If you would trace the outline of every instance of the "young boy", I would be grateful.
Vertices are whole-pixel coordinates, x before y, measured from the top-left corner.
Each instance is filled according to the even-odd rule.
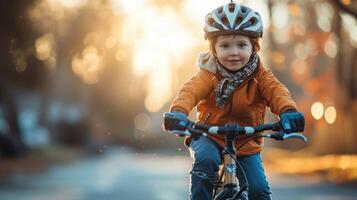
[[[304,117],[297,109],[296,105],[285,86],[267,69],[263,65],[257,53],[260,48],[258,39],[262,37],[263,29],[260,15],[248,7],[231,2],[215,9],[206,16],[204,29],[205,37],[209,42],[210,51],[201,55],[198,60],[199,72],[184,84],[170,108],[171,114],[181,120],[185,119],[194,106],[197,106],[198,122],[213,125],[236,124],[243,126],[254,126],[264,123],[264,118],[266,107],[270,107],[271,111],[280,116],[282,128],[287,132],[304,131]],[[185,144],[190,147],[193,159],[193,166],[191,172],[190,200],[207,200],[212,198],[213,185],[216,180],[215,175],[221,162],[220,150],[224,145],[224,137],[210,135],[206,137],[201,137],[195,141],[190,138],[185,138]],[[263,138],[250,141],[241,148],[237,156],[238,161],[245,171],[249,185],[249,200],[260,200],[271,199],[269,185],[266,178],[260,154],[263,148]],[[173,122],[164,125],[166,130],[180,129],[179,124]],[[237,139],[234,146],[238,146],[242,143]],[[242,180],[242,175],[237,173],[238,178]]]

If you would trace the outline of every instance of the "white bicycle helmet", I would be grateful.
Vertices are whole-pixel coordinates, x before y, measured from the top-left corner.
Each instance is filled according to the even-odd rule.
[[[205,34],[205,38],[209,40],[213,37],[220,35],[230,34],[234,34],[236,33],[257,38],[262,37],[263,33],[263,27],[261,18],[259,14],[248,7],[239,4],[234,2],[230,2],[219,7],[215,9],[206,15],[204,29]]]

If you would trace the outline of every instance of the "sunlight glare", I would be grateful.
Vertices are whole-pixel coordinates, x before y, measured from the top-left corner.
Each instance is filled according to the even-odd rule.
[[[75,8],[83,5],[87,3],[87,0],[47,0],[50,5],[53,6],[62,6],[68,8]]]
[[[123,27],[125,27],[119,38],[128,45],[132,46],[133,52],[133,72],[135,76],[139,78],[148,75],[149,79],[149,82],[146,89],[148,92],[145,102],[146,109],[152,112],[157,112],[164,104],[170,100],[171,96],[171,76],[172,70],[183,58],[192,45],[193,41],[191,33],[183,25],[178,15],[171,8],[158,8],[147,4],[143,10],[137,10],[138,12],[130,13],[123,23]]]
[[[116,42],[116,38],[111,36],[112,37],[108,37],[105,41],[105,47],[108,48],[113,48],[116,44],[117,40]]]
[[[125,51],[120,49],[116,52],[115,56],[116,60],[118,60],[120,62],[124,61],[126,57],[127,56]]]
[[[135,12],[143,9],[143,6],[146,5],[147,1],[148,0],[112,0],[112,12],[116,15],[126,14],[130,15]]]
[[[117,39],[122,43],[130,47],[133,52],[133,72],[135,76],[139,78],[147,75],[149,82],[146,89],[148,91],[145,102],[146,108],[152,112],[157,112],[166,103],[170,100],[171,96],[172,73],[173,69],[180,66],[190,50],[199,43],[196,38],[202,38],[203,33],[202,28],[204,24],[204,18],[207,13],[218,6],[224,4],[220,1],[205,1],[204,3],[200,0],[186,0],[181,4],[183,9],[176,9],[169,7],[162,7],[156,6],[154,2],[143,0],[124,1],[112,0],[113,8],[113,13],[124,17]],[[255,2],[254,8],[263,15],[263,22],[269,20],[268,10],[266,2],[259,3]],[[243,2],[253,4],[253,1],[245,1]],[[202,43],[206,42],[202,39]]]
[[[185,16],[186,14],[189,18],[190,19],[197,24],[201,30],[202,28],[204,23],[205,17],[209,11],[210,12],[213,9],[221,5],[222,5],[222,1],[218,0],[204,1],[204,2],[201,0],[185,0],[183,7],[184,8]]]
[[[171,96],[171,87],[172,73],[170,73],[171,69],[169,65],[169,59],[161,59],[158,63],[156,68],[150,73],[148,89],[148,95],[145,100],[145,106],[148,111],[153,112],[158,112],[161,108],[165,102],[169,101]]]

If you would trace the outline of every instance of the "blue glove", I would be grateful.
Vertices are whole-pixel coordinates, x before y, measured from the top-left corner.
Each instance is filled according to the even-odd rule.
[[[305,119],[303,114],[294,110],[289,110],[281,114],[280,119],[280,125],[283,131],[287,133],[298,132],[303,132],[304,130],[305,123]]]
[[[186,127],[188,122],[187,115],[181,112],[180,112],[174,111],[176,112],[170,112],[164,113],[164,129],[165,131],[178,130],[186,130]]]

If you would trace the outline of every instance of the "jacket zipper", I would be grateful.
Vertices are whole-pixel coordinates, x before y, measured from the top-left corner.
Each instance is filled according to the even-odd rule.
[[[208,112],[205,116],[203,120],[202,121],[203,124],[207,124],[206,123],[212,114],[213,113]]]
[[[232,98],[230,107],[229,116],[227,121],[227,125],[228,124],[231,117],[233,102],[233,96],[235,92],[232,94]],[[245,84],[248,84],[247,82],[251,80],[252,78],[256,79],[255,78],[254,76],[253,76],[248,79],[244,81],[247,81]],[[235,91],[236,91],[241,88],[244,84],[241,84],[241,85],[238,86]],[[233,120],[237,123],[235,124],[238,124],[238,120]]]

